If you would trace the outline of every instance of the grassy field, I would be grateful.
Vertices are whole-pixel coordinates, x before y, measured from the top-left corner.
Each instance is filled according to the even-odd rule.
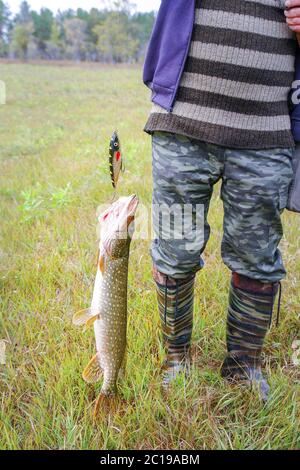
[[[0,106],[1,216],[0,275],[1,295],[0,340],[6,340],[6,365],[0,365],[0,449],[300,449],[300,368],[292,364],[293,342],[300,339],[299,279],[300,275],[299,217],[291,214],[284,215],[286,234],[282,246],[289,273],[285,282],[280,327],[272,329],[267,339],[265,363],[272,388],[271,401],[263,407],[253,392],[226,384],[220,379],[219,370],[225,351],[226,312],[229,272],[221,263],[222,209],[217,190],[214,198],[210,216],[213,232],[206,254],[206,268],[198,277],[193,351],[194,367],[189,383],[177,383],[167,398],[161,395],[159,367],[163,357],[149,254],[149,240],[133,241],[130,269],[128,358],[126,375],[120,384],[121,400],[115,413],[102,413],[99,423],[93,424],[92,411],[99,387],[85,385],[80,374],[94,352],[93,331],[83,334],[72,326],[71,319],[74,312],[89,305],[93,286],[97,245],[96,229],[96,210],[98,205],[110,201],[112,194],[107,167],[107,145],[112,131],[117,127],[123,142],[127,169],[119,190],[124,195],[137,192],[143,204],[149,206],[151,201],[151,160],[150,139],[141,132],[149,110],[148,93],[141,84],[141,70],[126,68],[64,67],[36,65],[0,64],[0,77],[7,85],[7,104]]]

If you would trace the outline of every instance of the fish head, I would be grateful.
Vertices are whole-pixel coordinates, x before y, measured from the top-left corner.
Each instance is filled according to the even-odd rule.
[[[129,197],[122,197],[111,206],[105,213],[101,215],[99,219],[101,226],[101,246],[104,250],[107,256],[114,259],[122,258],[128,254],[130,245],[134,231],[134,223],[136,211],[138,207],[139,201],[136,195],[133,195]]]

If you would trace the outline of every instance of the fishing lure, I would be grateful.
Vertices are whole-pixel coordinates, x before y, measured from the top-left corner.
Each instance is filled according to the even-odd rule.
[[[109,160],[110,172],[112,183],[113,188],[116,189],[118,183],[119,177],[121,172],[124,172],[124,163],[122,154],[121,149],[120,141],[117,132],[114,132],[110,142],[109,155]]]

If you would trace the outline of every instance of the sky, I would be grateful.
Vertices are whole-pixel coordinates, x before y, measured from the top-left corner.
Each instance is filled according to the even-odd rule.
[[[74,9],[81,8],[88,10],[94,7],[101,7],[101,0],[39,0],[27,0],[28,2],[34,10],[38,10],[42,7],[46,7],[56,12],[59,8],[63,10],[70,8]],[[157,10],[162,0],[132,0],[132,2],[136,4],[139,11],[146,11]],[[13,13],[16,13],[18,11],[21,0],[6,0],[6,5],[7,3]]]

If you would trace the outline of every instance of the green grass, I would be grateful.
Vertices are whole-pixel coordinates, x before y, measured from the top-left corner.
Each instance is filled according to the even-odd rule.
[[[127,171],[118,192],[125,195],[137,192],[143,204],[151,206],[151,157],[150,140],[142,131],[149,109],[148,93],[141,84],[141,71],[131,68],[88,68],[0,64],[0,77],[7,85],[7,104],[0,107],[1,211],[1,299],[0,340],[6,340],[6,365],[0,365],[1,394],[0,409],[0,449],[300,449],[300,369],[292,363],[292,342],[300,338],[299,323],[299,275],[300,269],[299,216],[290,214],[284,216],[286,235],[282,245],[289,274],[285,282],[281,324],[278,329],[274,327],[268,336],[265,353],[265,364],[272,388],[271,401],[263,407],[255,393],[238,387],[231,387],[220,379],[219,370],[225,351],[226,311],[229,273],[221,262],[222,207],[216,190],[210,215],[213,232],[206,254],[206,268],[198,277],[193,349],[194,367],[189,383],[177,383],[167,398],[161,395],[159,369],[163,356],[149,253],[149,241],[133,241],[130,267],[128,360],[126,378],[119,384],[122,398],[116,413],[104,413],[97,424],[93,424],[92,409],[99,387],[85,385],[80,374],[95,350],[92,330],[84,334],[71,326],[72,313],[89,305],[94,281],[97,243],[96,230],[96,208],[112,199],[107,163],[108,139],[116,126],[120,134],[127,159]]]

